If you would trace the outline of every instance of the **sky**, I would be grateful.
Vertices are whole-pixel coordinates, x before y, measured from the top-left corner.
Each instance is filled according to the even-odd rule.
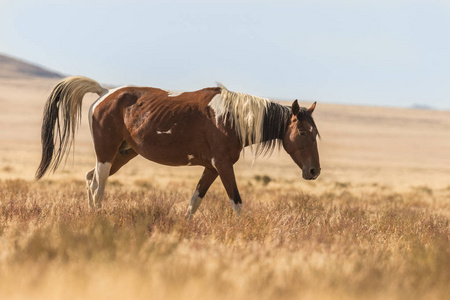
[[[450,110],[450,1],[381,0],[251,1],[208,1],[70,0],[0,0],[0,52],[32,62],[67,75],[84,75],[103,83],[115,85],[127,84],[151,86],[180,91],[196,90],[222,82],[228,89],[279,100],[298,100],[332,103],[403,107],[422,106]]]

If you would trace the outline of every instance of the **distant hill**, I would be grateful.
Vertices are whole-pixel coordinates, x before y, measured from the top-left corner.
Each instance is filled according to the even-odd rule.
[[[412,109],[421,110],[431,110],[435,109],[431,106],[423,104],[415,104],[411,106]]]
[[[63,77],[61,74],[51,71],[31,63],[26,62],[12,57],[0,54],[0,78],[31,78],[35,77],[42,78],[59,78]]]

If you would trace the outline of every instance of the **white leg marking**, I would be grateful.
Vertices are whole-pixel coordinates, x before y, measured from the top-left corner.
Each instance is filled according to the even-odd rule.
[[[108,178],[111,167],[112,164],[108,162],[106,163],[101,163],[97,162],[96,166],[95,171],[91,185],[91,190],[93,197],[93,204],[97,209],[101,208],[102,204],[102,200],[104,192],[107,179]]]
[[[197,188],[191,199],[190,204],[187,211],[186,215],[186,219],[191,219],[193,215],[201,204],[202,199],[203,198],[199,197],[199,192]]]
[[[216,126],[218,126],[219,122],[219,118],[224,115],[225,111],[225,108],[221,94],[216,94],[211,100],[208,105],[209,106],[213,109],[215,116],[216,122]]]
[[[233,199],[230,199],[230,202],[233,209],[237,214],[239,217],[241,213],[241,204],[236,204]]]
[[[91,185],[94,175],[95,169],[90,170],[92,171],[87,172],[85,177],[86,179],[86,184],[88,199],[88,203],[90,209],[94,208],[93,196],[92,194]]]

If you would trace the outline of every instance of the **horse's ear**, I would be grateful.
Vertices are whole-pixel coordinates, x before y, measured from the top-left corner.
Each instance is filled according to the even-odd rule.
[[[317,102],[314,102],[311,106],[311,107],[307,109],[307,111],[311,116],[314,111],[316,106],[316,104]]]
[[[300,110],[299,103],[298,105],[298,101],[297,99],[293,102],[292,107],[292,114],[295,116],[297,116]]]

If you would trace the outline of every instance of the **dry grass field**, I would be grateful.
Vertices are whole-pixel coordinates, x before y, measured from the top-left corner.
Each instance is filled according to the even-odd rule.
[[[82,125],[76,138],[76,147],[65,168],[37,183],[33,178],[40,156],[40,124],[44,102],[55,79],[0,79],[0,299],[342,299],[450,299],[450,112],[318,104],[314,118],[323,137],[319,144],[323,174],[314,182],[301,180],[301,172],[283,151],[268,158],[259,158],[253,165],[249,154],[236,164],[237,181],[244,202],[242,218],[233,215],[219,178],[212,186],[195,217],[189,222],[184,219],[185,210],[202,170],[197,167],[165,167],[137,158],[109,180],[103,211],[88,212],[85,191],[84,174],[94,166],[95,160],[85,113],[94,97],[86,97]]]

